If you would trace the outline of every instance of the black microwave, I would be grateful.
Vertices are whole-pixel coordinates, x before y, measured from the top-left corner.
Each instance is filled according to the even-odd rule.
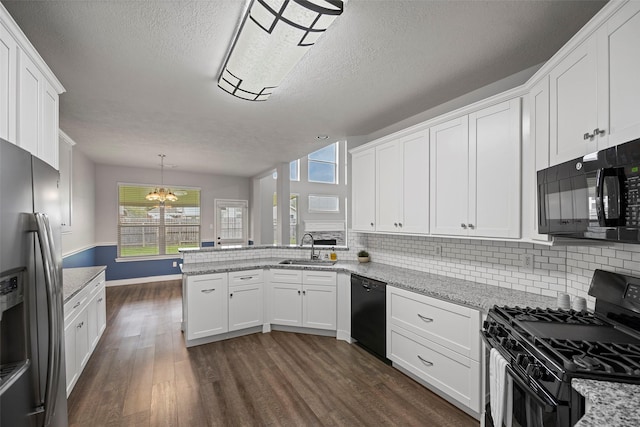
[[[539,233],[565,237],[605,240],[632,243],[640,243],[640,138],[633,141],[603,150],[542,170],[537,173],[538,209],[538,219]]]

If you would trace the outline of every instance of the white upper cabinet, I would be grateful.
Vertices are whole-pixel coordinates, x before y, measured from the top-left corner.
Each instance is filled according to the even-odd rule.
[[[520,99],[518,98],[470,114],[469,119],[469,206],[468,231],[470,236],[487,237],[516,238],[520,237],[520,158],[521,154],[520,121]]]
[[[430,194],[431,202],[430,228],[432,234],[449,235],[467,235],[468,208],[469,152],[468,116],[463,116],[430,128],[430,167],[431,179]]]
[[[392,233],[427,234],[429,230],[429,197],[428,193],[429,171],[429,142],[428,131],[422,130],[398,137],[352,154],[353,228],[359,231],[372,231]]]
[[[640,17],[640,2],[633,1],[626,4],[618,11],[599,29],[597,35],[598,47],[598,78],[600,115],[605,117],[608,124],[608,141],[604,144],[599,144],[599,149],[623,143],[640,138],[640,107],[638,103],[640,96]]]
[[[17,80],[16,76],[17,66],[17,44],[12,36],[6,28],[0,22],[0,137],[15,144],[16,140],[16,84]]]
[[[58,162],[59,94],[65,92],[63,87],[2,5],[0,3],[0,137],[18,145],[58,169]]]
[[[431,234],[483,237],[520,238],[520,157],[521,149],[520,126],[520,98],[489,107],[431,128]]]
[[[598,106],[596,43],[595,38],[589,38],[574,50],[550,72],[550,161],[552,165],[564,162],[597,150],[598,144],[598,139],[607,137],[600,130],[608,128],[603,118],[602,126],[599,125]]]
[[[357,231],[375,231],[375,216],[376,212],[375,191],[375,180],[376,175],[375,168],[376,164],[375,155],[375,148],[353,153],[351,158],[352,172],[352,197],[351,201],[352,221],[352,228]]]
[[[612,146],[640,138],[640,116],[637,112],[640,95],[640,80],[637,76],[640,68],[640,56],[637,49],[640,44],[640,2],[629,1],[599,26],[594,33],[589,35],[554,66],[550,73],[550,165],[558,164]],[[618,7],[621,3],[613,3],[611,7]]]
[[[375,147],[375,151],[376,165],[375,169],[376,205],[376,231],[389,232],[393,232],[398,231],[398,218],[401,208],[399,204],[401,193],[399,190],[402,182],[401,177],[402,172],[401,165],[399,160],[398,145],[395,140]]]

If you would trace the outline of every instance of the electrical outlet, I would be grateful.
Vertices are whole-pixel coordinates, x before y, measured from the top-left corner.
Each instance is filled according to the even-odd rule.
[[[531,254],[526,254],[526,253],[521,255],[521,266],[528,271],[533,271],[534,265],[534,256]]]
[[[173,261],[172,265],[173,267],[177,267],[177,261]]]
[[[443,248],[442,245],[435,245],[434,250],[435,248],[435,255],[440,256],[442,256],[442,252]]]

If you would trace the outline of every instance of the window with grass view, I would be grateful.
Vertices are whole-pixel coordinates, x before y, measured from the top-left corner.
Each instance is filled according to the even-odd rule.
[[[155,189],[153,187],[127,184],[119,184],[118,256],[123,258],[127,257],[173,255],[179,254],[178,248],[200,247],[200,189],[189,188],[171,189],[179,200],[172,202],[167,201],[163,202],[146,200],[146,195]]]

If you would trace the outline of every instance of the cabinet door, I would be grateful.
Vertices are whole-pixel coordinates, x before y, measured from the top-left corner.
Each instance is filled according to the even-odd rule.
[[[270,295],[271,297],[271,323],[281,325],[298,326],[302,326],[302,306],[301,297],[302,285],[298,284],[280,283],[271,283]]]
[[[97,324],[98,336],[95,344],[96,345],[106,328],[106,291],[104,286],[99,293],[97,301]]]
[[[61,220],[62,231],[63,233],[71,231],[72,212],[72,158],[73,144],[65,138],[61,136],[59,143],[59,155],[60,187]]]
[[[0,138],[4,139],[10,142],[16,143],[16,110],[17,106],[16,99],[16,90],[17,50],[17,45],[12,35],[6,30],[4,26],[0,25]]]
[[[375,169],[376,209],[376,220],[375,227],[376,231],[391,232],[395,232],[399,231],[398,225],[399,219],[399,212],[398,212],[402,194],[401,187],[402,182],[400,164],[398,156],[398,145],[395,140],[376,147],[375,152],[376,165]]]
[[[401,189],[399,223],[399,231],[414,234],[427,234],[429,230],[429,135],[427,130],[402,138],[398,142],[401,159],[400,174],[402,181],[399,188]]]
[[[244,285],[231,287],[229,291],[229,331],[233,331],[263,325],[263,286],[261,282],[257,284]]]
[[[599,144],[598,149],[620,144],[640,137],[640,117],[638,103],[640,96],[640,81],[638,74],[640,67],[640,57],[638,47],[640,43],[640,2],[630,2],[626,4],[601,27],[598,32],[598,70],[600,101],[600,109],[598,118],[601,122],[598,127],[605,129],[605,124],[608,120],[608,140],[606,144]]]
[[[375,212],[376,208],[375,197],[375,148],[358,153],[352,154],[352,199],[351,203],[352,207],[352,226],[355,231],[375,231]]]
[[[86,310],[87,312],[87,330],[89,346],[90,349],[94,349],[99,337],[98,326],[98,300],[100,295],[96,293],[89,302]]]
[[[187,329],[187,339],[192,340],[226,332],[228,331],[227,277],[227,273],[223,273],[188,277],[187,285],[188,300]]]
[[[42,118],[41,125],[42,127],[38,150],[38,157],[48,163],[58,170],[59,165],[58,160],[58,148],[59,142],[58,137],[59,121],[58,117],[59,111],[59,96],[56,90],[43,78],[42,85]]]
[[[41,94],[42,88],[41,88],[43,77],[37,68],[24,52],[20,51],[19,81],[17,97],[18,97],[18,130],[17,137],[18,145],[28,151],[33,155],[38,156],[38,150],[40,143]]]
[[[303,326],[317,329],[336,330],[337,315],[336,308],[337,303],[336,298],[336,286],[328,286],[304,285],[302,289],[303,293],[302,302],[303,322]]]
[[[76,320],[76,349],[78,365],[78,374],[79,376],[88,361],[91,354],[91,350],[89,338],[88,317],[88,310],[83,310]]]
[[[78,368],[79,363],[78,363],[76,347],[76,323],[74,319],[66,325],[64,332],[65,336],[65,359],[66,381],[66,394],[69,396],[79,375]]]
[[[520,124],[520,97],[470,114],[469,119],[469,201],[468,232],[470,236],[516,238],[520,237],[520,155],[521,151]]]
[[[597,151],[598,137],[589,137],[585,138],[585,134],[591,135],[598,126],[597,70],[595,37],[588,39],[572,52],[550,72],[550,156],[551,166]]]
[[[468,115],[435,126],[430,129],[430,228],[431,234],[458,235],[467,235],[468,201],[469,162],[468,129]]]

